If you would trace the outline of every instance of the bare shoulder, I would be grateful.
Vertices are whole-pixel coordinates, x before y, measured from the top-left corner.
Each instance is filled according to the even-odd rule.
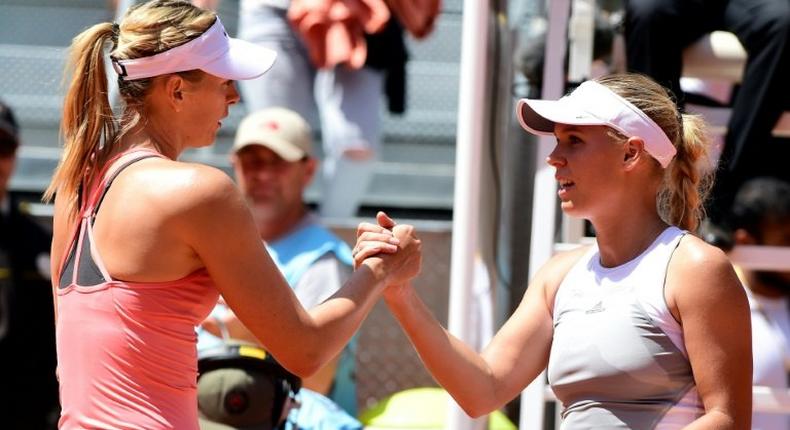
[[[559,252],[553,256],[539,269],[529,287],[537,286],[542,291],[544,299],[550,311],[553,311],[554,299],[561,283],[574,265],[590,250],[591,246],[586,245],[567,251]]]
[[[741,306],[746,302],[744,290],[729,259],[723,251],[708,244],[699,238],[690,234],[683,237],[671,260],[667,269],[666,288],[666,299],[671,311],[675,314],[676,318],[682,319],[683,309],[694,310],[706,308],[714,304],[724,306],[720,311]]]
[[[161,159],[144,160],[124,178],[124,185],[128,185],[139,191],[143,199],[149,200],[150,204],[163,204],[156,207],[168,207],[178,212],[196,209],[200,207],[226,204],[231,200],[238,199],[239,192],[231,178],[221,170],[210,166],[194,163],[190,163]]]
[[[708,244],[701,239],[691,234],[687,234],[681,240],[669,265],[669,273],[676,276],[696,278],[700,276],[725,275],[734,272],[731,262],[725,253],[717,247]]]

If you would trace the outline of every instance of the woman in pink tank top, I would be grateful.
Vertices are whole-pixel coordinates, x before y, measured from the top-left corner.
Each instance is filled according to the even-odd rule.
[[[367,249],[386,255],[366,261],[336,295],[309,312],[303,309],[265,250],[243,198],[228,176],[212,167],[176,161],[183,150],[211,145],[230,105],[240,100],[233,81],[261,76],[274,62],[274,54],[266,49],[229,38],[216,14],[179,0],[154,0],[130,9],[120,24],[102,23],[89,28],[74,39],[70,61],[72,77],[64,103],[62,125],[65,149],[45,197],[55,203],[52,269],[56,307],[58,364],[62,408],[61,429],[197,429],[195,326],[209,314],[219,294],[277,360],[294,373],[306,377],[338,354],[354,333],[386,285],[407,280],[419,271],[420,245],[409,226],[396,228],[395,237]],[[124,104],[121,117],[114,117],[107,96],[103,47],[111,45],[110,54]]]

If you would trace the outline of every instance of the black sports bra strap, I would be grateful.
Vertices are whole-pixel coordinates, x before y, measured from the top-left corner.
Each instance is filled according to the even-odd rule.
[[[148,154],[129,160],[125,162],[110,175],[106,181],[103,189],[100,196],[93,207],[90,216],[92,220],[96,218],[95,217],[101,204],[103,201],[111,185],[121,172],[134,163],[144,159],[151,158],[161,158],[161,156],[157,154]]]

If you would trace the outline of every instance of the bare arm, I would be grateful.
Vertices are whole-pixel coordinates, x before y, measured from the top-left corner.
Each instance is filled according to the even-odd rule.
[[[296,294],[301,304],[307,309],[312,309],[334,294],[351,275],[351,268],[344,265],[333,254],[327,254],[311,265],[292,289]],[[224,325],[227,332],[231,338],[254,343],[259,343],[258,339],[246,328],[232,311],[228,311],[220,320],[210,317],[202,323],[203,328],[218,337],[222,337],[222,331],[219,325]],[[329,394],[339,362],[344,350],[341,355],[336,357],[310,377],[303,379],[302,386],[325,395]]]
[[[58,194],[55,199],[54,204],[53,231],[53,238],[50,253],[50,268],[55,320],[57,323],[57,309],[58,297],[57,292],[61,275],[60,271],[61,269],[60,264],[65,252],[67,252],[66,246],[71,237],[67,237],[72,233],[72,225],[76,220],[70,219],[66,211],[66,203],[62,197]]]
[[[184,196],[195,201],[175,226],[177,233],[194,251],[204,264],[230,308],[258,339],[286,368],[302,376],[310,375],[336,356],[358,328],[380,294],[389,275],[408,274],[408,266],[412,259],[419,259],[419,241],[412,240],[409,232],[404,231],[401,239],[402,249],[392,256],[385,256],[371,260],[358,270],[335,295],[309,312],[305,311],[271,259],[259,239],[251,216],[242,197],[234,185],[224,173],[211,169],[200,173],[194,196]]]
[[[551,320],[542,298],[542,288],[532,285],[528,290],[518,309],[483,352],[480,354],[448,332],[433,316],[411,287],[401,286],[397,295],[387,294],[386,299],[387,304],[414,346],[425,366],[439,384],[444,387],[470,416],[477,417],[493,411],[514,397],[546,366],[552,333]]]
[[[513,398],[547,366],[553,331],[553,325],[550,306],[559,283],[584,250],[559,255],[551,260],[535,277],[516,311],[480,355],[444,329],[409,285],[392,285],[384,292],[387,305],[402,327],[430,372],[439,384],[445,388],[470,416],[479,416],[497,409]]]
[[[752,353],[750,315],[747,298],[731,264],[723,252],[706,244],[696,237],[688,237],[683,239],[670,264],[667,277],[667,299],[670,308],[681,323],[686,346],[694,377],[705,411],[704,415],[686,428],[690,429],[750,429],[752,392],[751,386]]]
[[[311,376],[302,379],[302,386],[311,390],[326,395],[330,392],[338,365],[343,352],[337,356],[322,367]],[[258,339],[239,319],[234,313],[230,312],[221,321],[228,333],[230,338],[256,344],[261,343]],[[217,320],[212,318],[208,318],[201,324],[202,328],[217,337],[222,337],[222,331]]]

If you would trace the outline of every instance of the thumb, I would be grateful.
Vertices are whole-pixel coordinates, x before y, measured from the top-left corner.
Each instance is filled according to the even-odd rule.
[[[387,229],[391,229],[396,225],[395,221],[390,218],[385,212],[381,211],[379,211],[376,216],[378,224],[382,227]]]

